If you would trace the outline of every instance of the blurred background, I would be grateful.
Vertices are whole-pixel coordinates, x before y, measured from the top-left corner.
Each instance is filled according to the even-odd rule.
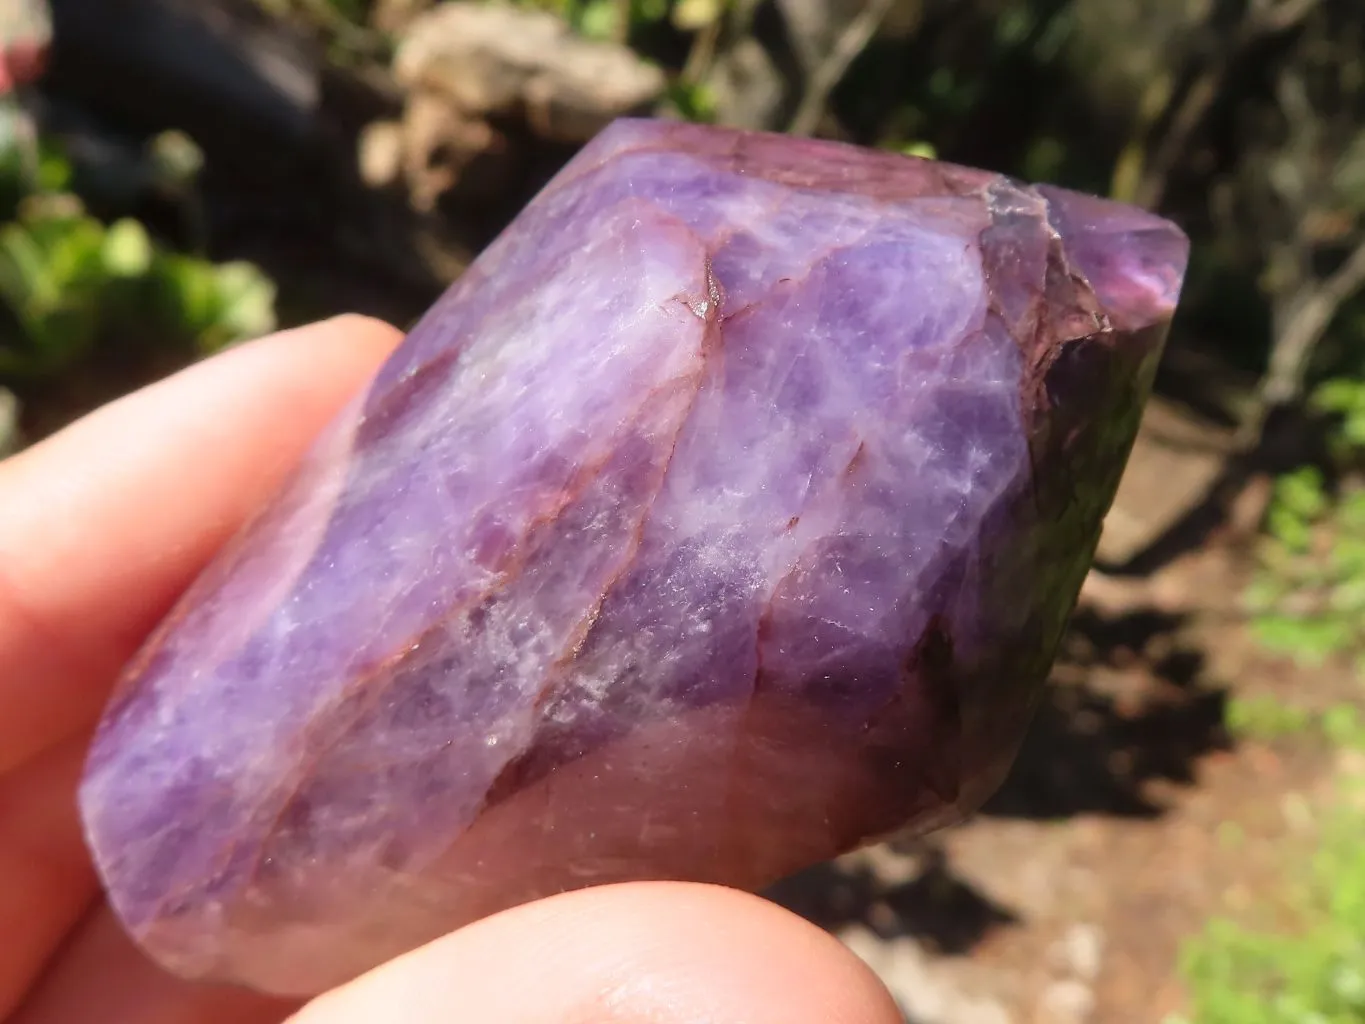
[[[220,348],[283,326],[355,309],[407,326],[577,148],[616,115],[642,113],[823,136],[971,164],[1114,196],[1161,210],[1187,228],[1195,245],[1186,295],[1154,399],[1046,701],[1009,783],[973,822],[927,839],[881,846],[783,883],[772,895],[834,932],[877,969],[916,1024],[1135,1022],[1358,1024],[1365,1020],[1365,297],[1365,4],[1358,0],[523,0],[0,0],[0,456],[38,439],[94,406]]]

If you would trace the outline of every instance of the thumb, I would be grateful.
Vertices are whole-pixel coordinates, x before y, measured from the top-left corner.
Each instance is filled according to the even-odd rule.
[[[903,1018],[875,975],[832,936],[761,898],[718,887],[680,883],[632,883],[573,892],[511,910],[450,934],[312,1002],[291,1020],[295,1024],[638,1024],[899,1024]]]

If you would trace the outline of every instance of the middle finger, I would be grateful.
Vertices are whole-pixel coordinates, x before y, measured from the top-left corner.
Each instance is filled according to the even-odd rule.
[[[170,975],[151,962],[132,943],[107,906],[101,902],[79,926],[69,943],[10,1024],[68,1024],[93,1020],[105,1024],[278,1024],[297,1008],[297,1002],[274,999],[234,987],[189,982]]]
[[[6,775],[0,775],[0,1021],[7,1018],[94,898],[97,882],[83,842],[76,800],[76,789],[87,739],[81,736],[72,738]]]

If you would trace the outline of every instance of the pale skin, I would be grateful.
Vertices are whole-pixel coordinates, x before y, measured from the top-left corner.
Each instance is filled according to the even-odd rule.
[[[709,886],[657,882],[597,888],[522,907],[457,931],[302,1006],[232,989],[177,980],[149,963],[126,938],[102,901],[80,830],[74,794],[88,737],[121,666],[215,551],[281,482],[320,428],[365,382],[399,338],[386,324],[352,317],[322,323],[240,347],[110,405],[0,465],[0,1020],[8,1024],[271,1024],[291,1018],[306,1024],[890,1024],[901,1019],[880,981],[834,939],[798,918],[755,897]]]

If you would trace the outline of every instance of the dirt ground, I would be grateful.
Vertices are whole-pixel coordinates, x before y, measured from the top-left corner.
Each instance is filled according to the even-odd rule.
[[[1332,758],[1305,739],[1235,744],[1221,725],[1228,695],[1290,694],[1330,702],[1352,685],[1345,671],[1305,673],[1257,648],[1237,607],[1249,564],[1247,533],[1233,526],[1204,537],[1140,575],[1091,575],[1052,685],[1008,782],[980,814],[962,826],[924,840],[877,847],[788,881],[772,895],[837,934],[881,973],[914,1024],[1157,1024],[1186,1005],[1177,967],[1180,947],[1212,915],[1236,911],[1277,890],[1288,851],[1311,840],[1311,806],[1333,777]],[[1215,446],[1187,443],[1202,425],[1168,402],[1156,402],[1149,416],[1114,515],[1124,537],[1166,528],[1180,510],[1171,492],[1184,485],[1192,496],[1208,479]],[[1254,485],[1246,502],[1264,499]]]

